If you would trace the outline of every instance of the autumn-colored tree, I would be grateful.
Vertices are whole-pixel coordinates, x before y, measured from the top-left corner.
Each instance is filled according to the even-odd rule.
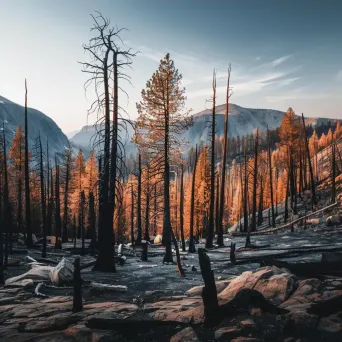
[[[163,174],[164,188],[163,204],[164,209],[163,226],[163,244],[166,248],[166,252],[164,258],[164,262],[172,262],[171,236],[170,191],[170,161],[171,157],[176,150],[180,148],[181,142],[179,137],[191,124],[188,111],[184,111],[185,103],[185,89],[181,87],[181,83],[182,77],[174,65],[175,64],[168,53],[161,61],[157,71],[153,75],[151,79],[147,82],[146,87],[142,92],[142,100],[137,106],[139,116],[137,121],[136,142],[141,146],[143,146],[152,153],[152,158],[155,158],[155,165],[151,171],[153,173],[159,172]]]

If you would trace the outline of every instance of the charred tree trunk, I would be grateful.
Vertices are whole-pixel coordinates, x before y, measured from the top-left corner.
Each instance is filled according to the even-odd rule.
[[[60,204],[60,193],[59,172],[59,166],[56,159],[56,171],[55,192],[55,217],[56,237],[55,247],[56,249],[60,249],[62,248],[61,237],[61,225]]]
[[[133,184],[131,187],[131,243],[132,247],[133,247],[135,243],[134,232],[134,197]]]
[[[259,201],[258,212],[257,225],[260,226],[262,225],[263,221],[263,179],[261,176],[260,181],[260,186]]]
[[[182,251],[184,252],[186,251],[184,233],[184,167],[182,163],[181,168],[181,175],[180,194],[180,227],[181,237]]]
[[[215,154],[215,148],[216,126],[216,112],[215,114],[216,106],[216,75],[214,70],[213,79],[213,99],[212,112],[211,135],[211,152],[210,175],[210,197],[209,214],[208,233],[205,246],[207,248],[213,248],[214,226],[214,213],[215,209],[214,205],[215,201],[215,165],[216,161]]]
[[[4,151],[3,154],[4,185],[3,199],[4,207],[4,227],[5,227],[4,231],[5,235],[4,258],[4,263],[2,268],[7,269],[8,262],[9,242],[9,235],[11,220],[11,209],[9,199],[9,193],[8,172],[7,157],[6,144],[5,129],[3,126],[3,147]]]
[[[137,232],[137,238],[135,243],[138,247],[141,243],[142,237],[142,222],[141,203],[142,181],[142,169],[141,160],[141,156],[139,153],[138,162],[138,183],[137,210],[137,227],[138,231]]]
[[[20,135],[19,150],[19,165],[18,170],[19,176],[18,174],[17,194],[17,199],[18,203],[17,210],[17,233],[22,232],[22,212],[23,208],[22,199],[22,140],[21,142],[22,135]]]
[[[267,127],[267,134],[268,152],[268,158],[269,174],[270,192],[271,205],[272,219],[272,227],[275,227],[275,212],[274,207],[273,188],[273,184],[272,165],[272,159],[271,154],[270,141],[269,130]]]
[[[305,121],[303,113],[302,114],[302,120],[304,133],[305,141],[305,145],[307,157],[309,168],[311,185],[312,197],[312,207],[317,204],[315,188],[315,183],[314,178],[312,165],[310,155],[308,143],[307,134],[306,130]]]
[[[42,254],[42,258],[46,258],[46,253],[47,243],[46,239],[47,233],[46,210],[45,186],[44,177],[43,153],[41,141],[41,138],[39,136],[40,157],[40,176],[41,196],[41,210],[42,214],[43,232],[43,239]]]
[[[231,67],[229,64],[228,72],[228,76],[226,94],[225,120],[224,125],[224,145],[222,165],[221,186],[220,192],[219,207],[219,215],[217,244],[220,246],[224,246],[223,235],[223,223],[224,205],[225,189],[226,167],[227,159],[226,161],[228,150],[228,127],[229,101],[230,79]]]
[[[47,235],[49,235],[49,237],[52,233],[52,226],[53,208],[54,201],[53,196],[53,185],[54,187],[53,178],[52,169],[51,167],[50,174],[50,181],[51,191],[49,199],[48,197],[48,201],[47,220]]]
[[[335,182],[336,174],[336,148],[335,141],[332,145],[332,175],[331,173],[332,181],[332,200],[331,198],[332,203],[335,203],[336,201],[336,180]]]
[[[92,191],[90,191],[89,194],[89,225],[91,233],[91,251],[92,255],[95,255],[95,250],[97,242],[96,231],[96,221],[95,206],[94,195]]]
[[[69,157],[69,151],[67,151],[66,162],[66,174],[65,183],[64,200],[64,204],[63,223],[63,231],[62,242],[68,242],[68,236],[67,232],[68,226],[68,201],[69,189],[70,169],[70,163],[71,161]]]
[[[28,122],[27,99],[27,87],[26,78],[25,80],[25,161],[24,165],[25,173],[25,201],[26,213],[25,211],[26,217],[26,243],[27,247],[31,247],[33,243],[32,237],[31,218],[30,192],[29,175],[29,161],[28,138]]]
[[[82,189],[80,196],[80,223],[81,229],[82,247],[81,252],[83,256],[85,253],[85,217],[84,213],[85,205],[85,194],[83,190]]]
[[[150,242],[149,231],[149,224],[150,226],[149,220],[150,210],[149,212],[150,200],[150,191],[149,180],[148,178],[147,183],[146,200],[145,219],[145,225],[144,240]],[[149,177],[149,171],[148,169],[148,173],[147,177]]]
[[[257,129],[255,142],[254,149],[254,167],[253,186],[253,199],[252,197],[253,207],[252,218],[251,231],[256,231],[256,221],[257,201],[256,199],[257,195],[257,187],[258,167],[258,147],[259,139],[258,134],[258,129]]]
[[[195,245],[194,242],[194,217],[195,191],[195,179],[196,175],[197,159],[197,146],[196,144],[196,149],[195,156],[193,172],[192,179],[191,198],[190,218],[190,229],[189,246],[189,250],[188,248],[189,253],[195,253],[196,251]]]
[[[216,181],[216,192],[215,209],[215,228],[217,236],[219,234],[220,226],[220,215],[219,198],[220,191],[219,184],[219,175],[217,172]]]
[[[290,172],[288,172],[287,183],[286,187],[285,204],[284,219],[284,223],[286,223],[288,218],[288,199],[289,195],[290,179]]]
[[[165,134],[164,139],[164,196],[164,206],[163,229],[162,243],[165,248],[165,254],[163,262],[173,262],[173,259],[171,245],[171,234],[172,236],[171,228],[172,230],[171,224],[170,201],[170,178],[169,155],[170,132],[169,121],[169,113],[167,108],[165,115],[165,126],[164,130]]]
[[[244,214],[244,232],[247,232],[249,228],[248,216],[248,172],[247,153],[247,144],[245,141],[244,152],[244,197],[244,206],[243,210]]]
[[[177,266],[179,274],[181,277],[185,277],[185,273],[182,267],[180,256],[178,244],[176,238],[172,229],[171,230],[172,238],[174,245],[176,253],[176,258]]]

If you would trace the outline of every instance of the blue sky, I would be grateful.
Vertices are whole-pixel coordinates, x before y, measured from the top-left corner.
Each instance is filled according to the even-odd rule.
[[[0,0],[0,95],[20,104],[24,102],[24,77],[28,78],[29,92],[29,105],[42,111],[54,119],[65,132],[78,129],[87,123],[87,111],[93,96],[91,92],[85,96],[83,85],[86,79],[77,61],[87,61],[81,45],[91,38],[90,30],[92,20],[89,14],[99,11],[111,19],[112,23],[130,30],[121,35],[127,46],[140,51],[140,55],[134,60],[133,69],[130,73],[134,87],[123,85],[130,97],[129,102],[123,95],[121,104],[132,118],[136,117],[135,103],[140,100],[140,93],[146,82],[158,66],[158,61],[169,51],[176,66],[183,75],[188,97],[187,105],[195,113],[206,108],[206,101],[211,95],[211,81],[213,68],[217,68],[218,82],[218,104],[224,103],[224,96],[227,65],[232,64],[231,84],[234,92],[232,102],[245,107],[266,108],[285,110],[290,106],[297,112],[310,116],[320,116],[342,118],[342,1],[289,0],[110,0],[89,1],[85,0]],[[96,117],[89,117],[88,123],[92,123]]]

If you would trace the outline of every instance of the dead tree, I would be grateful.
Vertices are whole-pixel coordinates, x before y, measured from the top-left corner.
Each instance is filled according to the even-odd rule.
[[[181,167],[181,174],[180,193],[180,227],[181,237],[182,251],[184,252],[186,251],[184,235],[184,166],[182,162]]]
[[[25,204],[26,212],[25,210],[26,218],[26,241],[27,247],[32,247],[33,242],[32,238],[31,219],[30,191],[29,176],[29,159],[28,136],[28,121],[27,98],[27,83],[25,78],[25,160],[24,164],[25,180]]]
[[[142,171],[141,158],[141,154],[139,154],[138,159],[138,184],[137,203],[137,238],[135,242],[135,243],[138,247],[141,243],[142,237],[142,222],[141,203],[142,181]]]
[[[256,231],[256,221],[257,201],[256,199],[257,195],[257,187],[258,167],[258,153],[259,135],[258,130],[257,128],[256,135],[254,149],[254,168],[253,173],[254,171],[253,178],[253,191],[252,204],[253,202],[252,216],[251,231]]]
[[[89,194],[89,217],[88,219],[89,223],[89,227],[91,234],[91,249],[92,255],[95,255],[95,248],[97,243],[96,230],[96,221],[95,206],[94,195],[92,191],[90,191]]]
[[[332,145],[332,157],[331,155],[332,161],[332,169],[331,173],[332,183],[332,190],[331,197],[332,195],[331,203],[335,203],[336,201],[336,179],[335,181],[336,175],[336,146],[335,141]]]
[[[270,192],[271,207],[272,219],[272,227],[275,227],[275,216],[274,203],[273,192],[273,188],[272,161],[270,143],[270,139],[269,130],[267,127],[267,142],[268,158],[269,174]]]
[[[41,198],[41,210],[42,214],[43,234],[43,239],[42,254],[42,258],[46,258],[46,253],[47,243],[46,239],[47,233],[46,209],[45,186],[44,173],[43,155],[43,151],[42,146],[41,139],[39,136],[40,162],[40,178]]]
[[[149,165],[147,165],[147,171],[146,188],[145,195],[146,199],[145,216],[145,225],[144,240],[150,242],[149,231],[149,219],[150,213],[149,209],[150,205],[150,176]]]
[[[210,197],[209,212],[209,216],[208,233],[205,246],[207,248],[213,248],[214,226],[214,213],[215,209],[214,205],[215,201],[215,166],[216,162],[215,151],[216,124],[215,119],[216,121],[216,74],[214,69],[213,78],[213,82],[212,86],[213,90],[212,105],[212,111],[211,134],[211,152],[210,175]]]
[[[55,220],[56,238],[55,247],[56,249],[60,249],[62,248],[61,235],[61,225],[60,204],[60,182],[59,169],[59,165],[56,157],[55,161],[56,169],[55,194]]]
[[[261,226],[263,222],[263,179],[264,178],[260,177],[260,182],[259,199],[258,211],[257,224],[259,226]]]
[[[71,161],[72,155],[72,153],[70,148],[70,146],[66,152],[65,159],[65,179],[64,196],[63,223],[62,242],[68,242],[68,231],[67,233],[68,227],[68,205],[69,197],[68,199],[69,194],[69,190],[70,174],[71,170],[70,170],[72,159]]]
[[[98,134],[103,152],[103,169],[101,173],[100,183],[99,210],[99,229],[98,233],[99,247],[99,251],[96,263],[94,269],[105,272],[116,272],[114,257],[114,244],[115,240],[113,230],[117,180],[118,144],[118,125],[119,97],[118,92],[120,88],[119,79],[129,80],[129,76],[121,72],[125,66],[129,66],[132,62],[131,57],[136,56],[128,50],[126,51],[120,49],[121,40],[120,35],[121,30],[110,27],[110,21],[98,13],[97,17],[93,16],[94,24],[92,30],[95,34],[90,40],[88,45],[83,46],[85,51],[89,54],[91,61],[83,63],[83,72],[90,74],[90,79],[85,83],[85,87],[93,83],[97,98],[88,112],[92,113],[96,112],[100,114],[101,128]],[[112,121],[110,114],[111,97],[112,99]]]
[[[135,243],[134,232],[134,195],[133,184],[131,187],[131,243],[132,247],[133,247]]]
[[[52,167],[50,171],[48,170],[48,174],[50,172],[50,195],[48,199],[47,218],[47,235],[51,235],[52,233],[52,222],[53,214],[54,200],[53,195],[54,197],[54,190],[53,192],[54,185],[53,178]],[[48,183],[48,188],[49,186],[49,181]]]
[[[219,201],[220,191],[219,184],[220,186],[219,179],[219,174],[217,171],[216,182],[216,191],[215,208],[215,222],[216,234],[219,234],[220,226],[220,212]]]
[[[244,193],[243,198],[244,204],[243,208],[244,218],[244,232],[247,232],[248,230],[248,184],[248,171],[247,150],[247,143],[245,140],[244,147]]]
[[[185,273],[182,266],[180,256],[178,244],[174,233],[172,229],[171,231],[172,239],[173,241],[176,253],[176,261],[179,274],[181,277],[185,277]]]
[[[199,262],[203,280],[204,282],[204,286],[202,290],[202,295],[204,307],[204,315],[205,317],[204,324],[208,326],[212,326],[217,324],[218,310],[219,308],[217,296],[217,292],[213,270],[212,272],[211,267],[210,260],[203,248],[199,248],[198,252],[199,258]]]
[[[228,72],[226,95],[225,119],[224,126],[224,145],[222,165],[221,185],[220,194],[220,201],[219,215],[218,230],[217,244],[220,246],[224,246],[223,237],[223,223],[224,205],[225,189],[226,167],[227,160],[228,142],[228,121],[229,113],[230,83],[231,65],[229,65]]]
[[[72,312],[77,313],[75,312],[79,312],[83,310],[82,295],[82,283],[81,272],[80,261],[80,257],[76,257],[74,264],[74,270],[73,289],[74,287],[73,296],[73,305]]]
[[[0,285],[4,285],[4,272],[3,267],[4,269],[3,260],[3,244],[4,222],[3,207],[2,202],[2,198],[1,194],[3,193],[3,179],[4,161],[4,157],[3,140],[1,134],[0,137]]]
[[[310,177],[311,186],[312,196],[312,207],[317,204],[315,188],[315,182],[313,174],[313,170],[310,155],[308,142],[306,129],[304,116],[302,112],[302,120],[304,133],[305,145],[308,163],[309,167]]]
[[[84,190],[82,190],[80,196],[80,221],[81,235],[82,243],[81,252],[83,256],[85,253],[85,217],[84,213],[85,205],[85,195]]]
[[[189,253],[196,253],[196,250],[194,242],[194,217],[195,197],[195,180],[196,176],[197,158],[198,158],[197,151],[197,144],[196,147],[195,156],[192,179],[191,196],[190,220],[190,227],[189,246],[189,250],[188,248]]]

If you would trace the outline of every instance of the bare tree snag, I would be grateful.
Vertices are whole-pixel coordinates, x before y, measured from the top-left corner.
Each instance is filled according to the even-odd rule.
[[[196,146],[195,157],[193,171],[192,179],[191,198],[190,218],[190,227],[189,246],[189,250],[188,248],[189,253],[195,253],[196,251],[194,240],[194,217],[195,197],[195,180],[196,176],[197,158],[198,158],[197,151],[197,144]]]
[[[226,169],[227,159],[226,161],[228,150],[228,121],[229,113],[230,83],[231,65],[229,65],[228,72],[226,95],[225,119],[224,126],[224,145],[222,165],[221,185],[220,196],[219,224],[218,225],[219,228],[217,240],[217,244],[220,246],[224,246],[223,235],[223,221],[224,203],[225,187]]]
[[[204,281],[204,286],[202,292],[202,296],[204,307],[204,311],[205,319],[204,324],[208,326],[212,326],[217,324],[218,308],[220,307],[218,306],[217,291],[215,281],[214,274],[211,268],[210,260],[203,248],[199,248],[198,250],[200,269],[201,269],[202,277]]]
[[[33,242],[32,238],[31,219],[30,191],[29,176],[29,160],[28,137],[28,122],[27,99],[27,83],[25,78],[25,161],[24,165],[25,173],[25,204],[26,208],[25,212],[26,216],[26,241],[27,247],[32,247]]]
[[[75,312],[79,312],[83,310],[82,295],[82,283],[81,274],[80,261],[80,257],[76,257],[74,265],[74,274],[73,285],[74,289],[73,296],[73,305],[72,312],[77,313]]]
[[[180,194],[180,225],[181,237],[182,251],[184,252],[186,251],[184,233],[184,166],[182,162],[181,169],[181,175]]]
[[[267,127],[267,143],[268,149],[267,147],[268,153],[268,158],[269,174],[270,192],[271,205],[272,221],[272,227],[275,227],[275,214],[274,205],[273,186],[273,178],[272,161],[270,143],[270,139],[269,130]]]

